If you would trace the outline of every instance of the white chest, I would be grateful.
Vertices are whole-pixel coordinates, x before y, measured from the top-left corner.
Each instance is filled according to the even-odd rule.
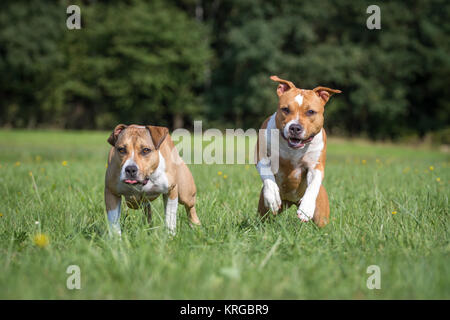
[[[149,176],[149,180],[143,188],[143,192],[149,195],[164,194],[168,192],[169,184],[168,179],[166,173],[166,164],[164,158],[159,151],[159,164],[156,170]]]

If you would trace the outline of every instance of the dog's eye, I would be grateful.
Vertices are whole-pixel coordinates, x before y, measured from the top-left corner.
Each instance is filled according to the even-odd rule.
[[[151,152],[151,149],[147,148],[143,148],[142,150],[142,154],[145,155]]]
[[[315,115],[316,113],[316,111],[312,110],[308,110],[307,113],[308,116]]]
[[[289,114],[290,111],[288,107],[284,107],[280,109],[286,114]]]
[[[121,147],[117,148],[117,149],[119,153],[124,154],[126,153],[126,148],[124,147]]]

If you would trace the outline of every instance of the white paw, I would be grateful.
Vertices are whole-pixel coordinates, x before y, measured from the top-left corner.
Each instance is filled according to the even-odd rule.
[[[278,186],[274,181],[267,179],[265,181],[264,179],[263,194],[264,202],[265,206],[271,210],[273,212],[277,212],[280,208],[282,203],[281,200]]]
[[[298,218],[303,222],[306,222],[312,219],[314,215],[315,207],[315,203],[308,202],[303,200],[300,205],[297,211]]]
[[[110,236],[114,238],[115,237],[121,238],[121,230],[120,226],[116,224],[112,224],[111,226],[110,224]]]

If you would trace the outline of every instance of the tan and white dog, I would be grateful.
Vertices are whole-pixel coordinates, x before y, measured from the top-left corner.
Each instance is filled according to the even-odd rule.
[[[192,174],[179,155],[169,134],[169,130],[165,127],[130,125],[121,124],[115,127],[108,140],[112,147],[109,154],[105,180],[105,201],[110,230],[116,234],[121,234],[120,224],[121,196],[125,197],[128,207],[137,209],[142,205],[145,210],[149,223],[151,219],[151,207],[150,202],[156,199],[161,193],[163,197],[165,210],[165,220],[166,226],[173,235],[175,231],[178,202],[184,205],[191,223],[199,225],[200,223],[195,210],[196,188]]]
[[[298,206],[297,214],[300,219],[305,222],[312,219],[319,227],[325,226],[329,220],[329,203],[327,194],[322,184],[324,174],[326,155],[326,134],[323,127],[324,117],[324,106],[332,95],[341,91],[323,87],[318,87],[312,90],[299,89],[291,82],[271,75],[272,80],[278,82],[277,93],[279,100],[278,108],[276,112],[264,121],[261,128],[265,134],[259,135],[257,146],[256,161],[257,168],[263,181],[263,187],[261,191],[258,209],[260,215],[264,216],[270,211],[275,215],[282,209],[294,205]],[[270,133],[272,129],[279,131],[278,148],[274,154],[268,155],[261,150],[270,150],[273,143]],[[272,163],[276,158],[279,167],[274,170]]]

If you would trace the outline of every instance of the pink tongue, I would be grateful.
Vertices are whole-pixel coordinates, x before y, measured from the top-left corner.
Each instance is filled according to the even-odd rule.
[[[135,184],[139,181],[135,180],[125,180],[126,183],[131,184]]]

